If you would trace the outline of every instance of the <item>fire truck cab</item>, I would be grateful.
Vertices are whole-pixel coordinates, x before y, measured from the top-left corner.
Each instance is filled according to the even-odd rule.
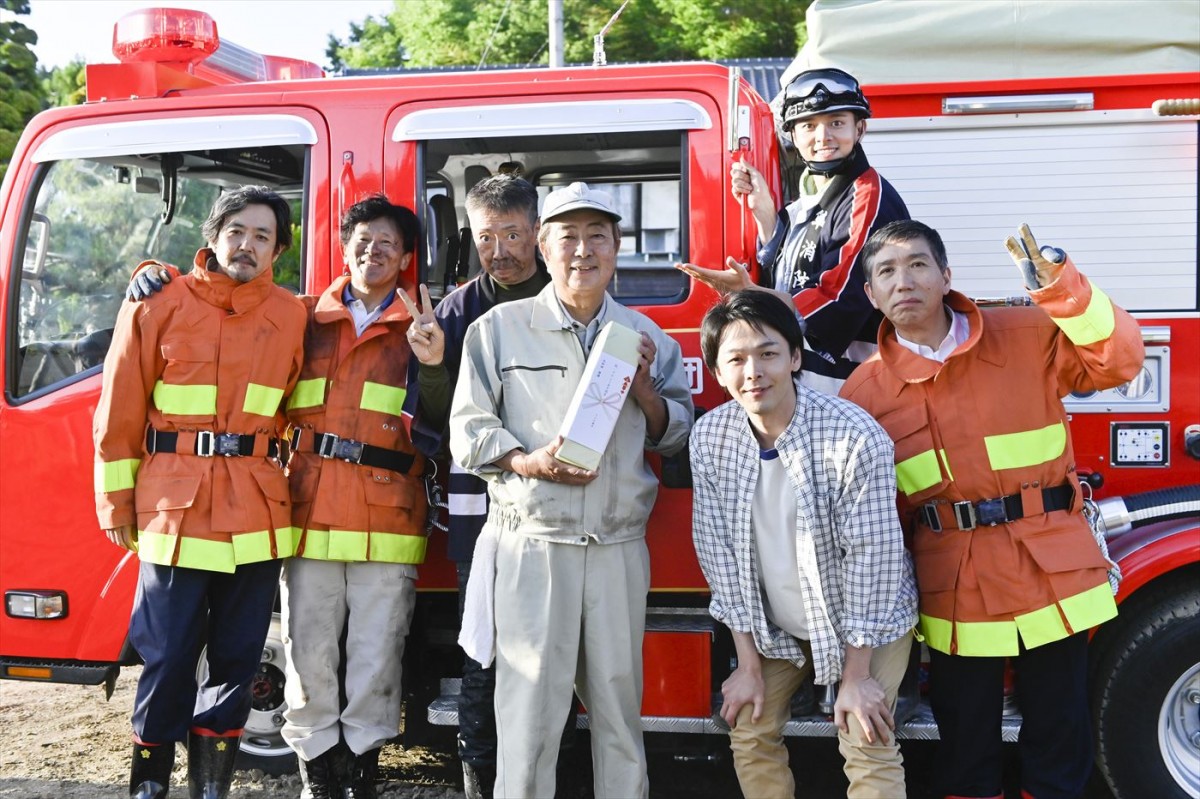
[[[795,183],[795,160],[780,139],[769,103],[726,66],[693,63],[324,77],[314,65],[255,53],[219,39],[210,16],[196,12],[146,8],[121,19],[113,42],[118,64],[89,65],[86,105],[44,111],[24,130],[0,193],[0,307],[4,395],[0,404],[0,678],[111,685],[120,667],[138,663],[126,637],[137,572],[136,557],[111,546],[97,528],[92,491],[91,419],[114,322],[132,267],[147,257],[186,266],[202,242],[198,228],[218,194],[240,184],[267,184],[292,202],[296,245],[276,263],[276,280],[298,292],[319,293],[343,270],[336,232],[342,211],[375,191],[415,209],[424,223],[419,277],[438,298],[478,272],[463,202],[469,188],[486,175],[517,170],[544,194],[582,179],[615,195],[625,217],[613,297],[644,312],[680,342],[699,412],[727,399],[700,363],[698,323],[716,294],[672,268],[676,260],[716,266],[728,255],[753,260],[753,228],[728,190],[730,159],[744,157],[768,177],[781,204]],[[809,11],[810,43],[793,67],[830,62],[860,76],[874,111],[864,145],[872,162],[900,191],[912,214],[945,236],[957,289],[1000,302],[1023,292],[1001,242],[1021,221],[1069,252],[1096,283],[1139,318],[1147,348],[1146,368],[1136,380],[1108,392],[1066,397],[1079,463],[1103,509],[1110,549],[1124,571],[1119,618],[1094,633],[1092,686],[1100,765],[1117,796],[1200,796],[1200,367],[1200,290],[1197,275],[1197,166],[1200,20],[1185,8],[1156,21],[1123,2],[1096,9],[1092,25],[1009,3],[818,4]],[[652,585],[645,646],[645,730],[723,736],[711,717],[733,654],[729,636],[707,614],[708,591],[692,551],[687,458],[659,462],[662,486],[650,526]],[[459,661],[454,570],[435,541],[420,576],[421,597],[408,652],[406,737],[456,720],[453,692]],[[276,771],[292,759],[281,738],[283,654],[277,627],[265,648],[243,750]],[[789,721],[788,735],[834,735],[832,721],[818,713]],[[903,737],[935,737],[933,718],[922,708],[897,731]],[[1113,30],[1129,31],[1127,49],[1110,39]],[[1003,734],[1014,741],[1020,716],[1011,717]]]

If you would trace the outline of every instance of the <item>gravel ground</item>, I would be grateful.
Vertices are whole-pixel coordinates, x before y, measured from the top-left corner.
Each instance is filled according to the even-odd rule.
[[[0,680],[0,797],[7,799],[94,799],[127,797],[128,772],[131,749],[129,719],[139,668],[123,669],[111,700],[105,701],[103,687],[46,684]],[[382,753],[380,795],[389,799],[461,799],[463,795],[455,784],[458,762],[445,754],[423,749],[407,750],[389,743]],[[274,777],[255,771],[237,771],[232,795],[241,799],[295,799],[301,791],[298,774]],[[182,747],[178,747],[172,794],[186,796],[186,762]]]

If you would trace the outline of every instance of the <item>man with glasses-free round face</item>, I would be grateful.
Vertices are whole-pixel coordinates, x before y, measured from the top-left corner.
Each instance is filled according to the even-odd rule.
[[[297,389],[287,406],[292,454],[288,467],[294,522],[298,537],[297,555],[285,564],[282,583],[283,635],[287,655],[286,710],[282,735],[299,757],[304,797],[344,796],[374,798],[380,746],[395,736],[400,723],[402,658],[415,603],[415,578],[426,553],[426,498],[422,477],[425,461],[411,444],[403,408],[410,356],[406,335],[413,321],[400,279],[412,266],[420,229],[414,212],[379,195],[357,202],[343,215],[339,232],[346,272],[318,296],[302,297],[308,312],[304,367]]]
[[[496,797],[553,796],[560,736],[574,690],[589,710],[596,795],[634,798],[648,795],[645,751],[641,734],[642,644],[650,573],[644,530],[657,493],[657,479],[644,457],[646,450],[670,454],[683,448],[692,419],[692,404],[679,346],[645,316],[615,302],[605,291],[616,267],[620,218],[609,195],[577,182],[546,196],[538,241],[553,281],[534,298],[495,306],[470,327],[465,338],[461,379],[452,403],[450,449],[458,466],[487,477],[491,504],[482,542],[495,542],[494,601],[498,751]],[[598,468],[593,472],[555,459],[563,439],[557,435],[600,328],[610,320],[640,332],[639,363]]]
[[[841,395],[865,408],[894,439],[899,508],[906,524],[920,591],[919,627],[930,654],[930,705],[940,733],[933,783],[938,795],[1000,799],[1003,790],[1001,724],[1006,662],[1015,669],[1022,719],[1019,743],[1022,797],[1061,799],[1082,796],[1093,763],[1087,683],[1087,630],[1117,615],[1107,562],[1082,513],[1082,496],[1063,398],[1070,393],[1101,391],[1129,380],[1140,370],[1145,353],[1137,322],[1087,279],[1060,249],[1039,246],[1026,225],[1006,242],[1035,307],[982,308],[953,289],[946,247],[936,230],[915,220],[891,223],[870,237],[862,255],[869,298],[887,317],[879,331],[879,355],[861,366],[846,383]]]
[[[856,79],[840,69],[822,68],[803,71],[786,86],[782,102],[782,128],[789,136],[805,166],[795,200],[778,213],[763,175],[747,162],[734,162],[730,174],[732,192],[751,212],[758,232],[761,285],[793,304],[805,325],[802,381],[808,386],[835,394],[855,367],[872,355],[880,316],[865,297],[860,262],[861,249],[872,232],[894,220],[909,219],[908,211],[896,190],[871,167],[861,145],[872,110]],[[730,257],[724,270],[708,269],[689,264],[676,264],[682,271],[724,293],[754,286],[744,265]]]
[[[897,693],[908,662],[918,596],[896,509],[893,447],[885,432],[860,407],[801,385],[802,333],[791,306],[767,292],[744,290],[728,295],[705,315],[700,332],[705,365],[733,399],[701,417],[691,435],[694,546],[712,595],[709,612],[732,632],[738,666],[722,685],[721,716],[729,726],[735,768],[745,797],[791,797],[796,789],[781,731],[791,716],[791,699],[806,678],[828,686],[840,683],[834,710],[850,799],[902,799],[906,792],[902,757],[894,734]]]

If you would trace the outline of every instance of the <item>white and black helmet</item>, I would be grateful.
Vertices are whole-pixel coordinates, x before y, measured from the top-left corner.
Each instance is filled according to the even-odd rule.
[[[785,132],[790,131],[796,122],[816,115],[841,111],[851,111],[860,119],[870,118],[871,114],[869,103],[863,94],[858,80],[845,71],[834,68],[819,68],[805,71],[796,76],[785,89],[782,106],[782,127]]]

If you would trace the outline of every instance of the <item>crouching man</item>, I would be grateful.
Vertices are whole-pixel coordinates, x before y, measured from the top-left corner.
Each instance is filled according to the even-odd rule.
[[[795,786],[782,736],[793,695],[810,672],[821,685],[841,684],[834,711],[851,799],[903,799],[906,790],[902,758],[893,733],[897,693],[908,662],[918,597],[896,510],[892,443],[880,426],[854,404],[807,388],[799,382],[804,336],[793,311],[771,293],[745,289],[727,296],[704,316],[700,344],[706,366],[734,399],[700,418],[691,437],[690,453],[694,484],[693,535],[698,558],[711,590],[711,614],[732,631],[739,665],[722,686],[722,716],[729,726],[736,771],[744,795],[765,799],[795,796]]]

